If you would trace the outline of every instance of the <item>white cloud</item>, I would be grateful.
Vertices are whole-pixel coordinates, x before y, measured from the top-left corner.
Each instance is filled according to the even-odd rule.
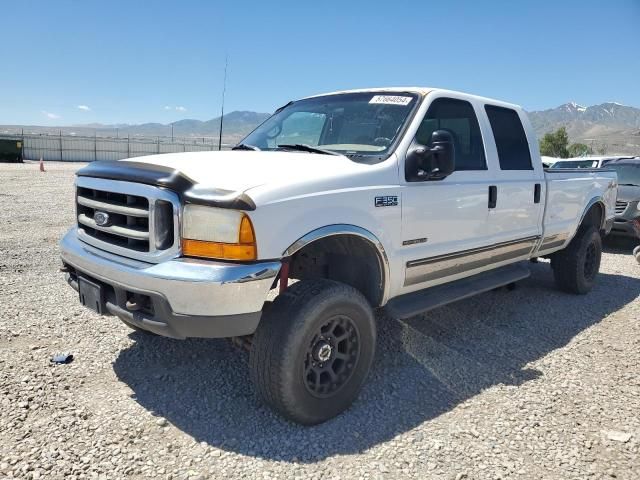
[[[165,111],[166,110],[171,110],[172,108],[171,106],[167,105],[163,107]]]
[[[186,112],[187,109],[183,106],[177,106],[175,107],[176,111],[182,112]]]
[[[51,119],[57,119],[61,118],[59,115],[43,110],[42,113],[44,115],[48,118]]]
[[[91,110],[89,106],[85,105],[77,105],[77,108],[84,111],[89,111]]]

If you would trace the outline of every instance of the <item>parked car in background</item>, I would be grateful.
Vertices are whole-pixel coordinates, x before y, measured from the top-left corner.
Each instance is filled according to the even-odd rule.
[[[613,161],[624,159],[631,159],[631,156],[590,156],[586,157],[579,157],[563,159],[554,163],[551,168],[601,168]]]
[[[560,158],[547,156],[541,156],[541,160],[544,168],[550,168],[557,162],[563,159]]]
[[[618,189],[615,213],[616,214],[611,234],[631,237],[640,238],[640,157],[616,160],[606,164],[606,169],[611,169],[616,171],[618,176]]]

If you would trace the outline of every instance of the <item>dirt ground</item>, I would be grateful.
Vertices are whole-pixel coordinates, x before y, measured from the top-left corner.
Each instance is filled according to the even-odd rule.
[[[61,273],[57,242],[74,221],[73,171],[81,165],[47,162],[45,173],[39,173],[37,163],[0,165],[0,478],[300,478],[541,479],[638,479],[640,470],[640,267],[630,255],[634,242],[607,241],[597,286],[587,296],[572,296],[556,290],[548,263],[531,264],[532,276],[514,289],[489,292],[402,323],[379,314],[379,344],[372,373],[361,397],[345,414],[311,429],[288,423],[257,402],[247,375],[247,355],[224,340],[172,340],[133,332],[113,317],[101,317],[82,307]],[[72,352],[76,359],[69,365],[52,366],[48,360],[55,352]]]

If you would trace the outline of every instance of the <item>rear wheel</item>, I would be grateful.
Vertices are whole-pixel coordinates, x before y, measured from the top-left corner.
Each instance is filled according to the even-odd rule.
[[[590,227],[578,232],[574,238],[566,248],[552,256],[551,263],[556,283],[560,289],[571,293],[586,294],[593,288],[600,266],[602,251],[602,239],[596,227]]]
[[[266,403],[289,420],[309,425],[323,422],[337,415],[350,406],[357,397],[369,371],[374,355],[376,335],[375,322],[372,310],[364,296],[351,286],[325,279],[315,279],[297,282],[288,288],[286,292],[277,297],[269,309],[264,313],[253,339],[250,357],[250,372],[259,397]]]

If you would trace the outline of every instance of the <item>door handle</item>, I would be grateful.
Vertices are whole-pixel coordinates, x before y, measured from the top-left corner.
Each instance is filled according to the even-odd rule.
[[[541,184],[537,183],[536,183],[534,187],[534,203],[540,203],[541,197]]]
[[[496,208],[497,202],[497,186],[489,186],[488,208],[493,209],[491,208]]]

